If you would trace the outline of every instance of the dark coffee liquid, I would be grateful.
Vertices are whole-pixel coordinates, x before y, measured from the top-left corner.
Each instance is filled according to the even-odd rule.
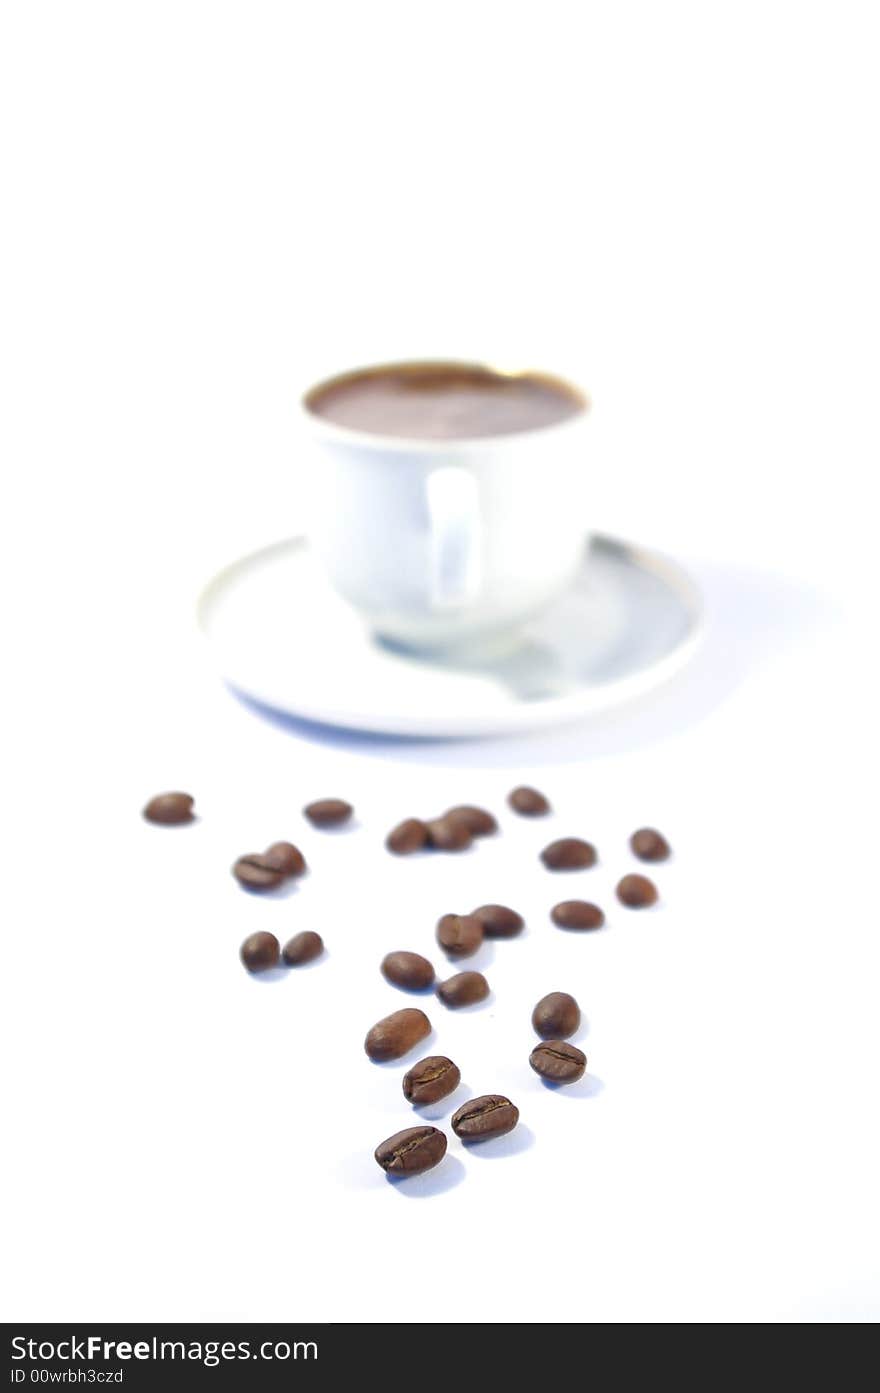
[[[416,363],[372,369],[337,379],[311,393],[306,404],[313,413],[337,425],[370,434],[419,439],[461,439],[507,435],[554,425],[580,412],[585,404],[575,391],[560,382],[536,374],[508,376],[475,366],[437,363]]]

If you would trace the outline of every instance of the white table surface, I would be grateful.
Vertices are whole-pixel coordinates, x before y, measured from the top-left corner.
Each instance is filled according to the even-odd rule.
[[[5,611],[3,1032],[7,1065],[2,1314],[8,1319],[860,1320],[880,1315],[877,1092],[876,683],[877,268],[875,14],[865,5],[469,5],[415,13],[410,5],[84,5],[8,6],[0,50],[0,99],[16,133],[4,161],[15,216],[0,229],[6,270],[3,564]],[[526,358],[571,370],[594,394],[595,526],[661,547],[690,565],[706,591],[712,628],[702,655],[660,695],[596,723],[513,741],[428,744],[320,734],[255,714],[217,681],[193,628],[194,595],[217,564],[298,528],[307,508],[309,455],[294,431],[295,388],[329,367],[411,351]],[[394,1188],[371,1160],[376,1143],[413,1119],[398,1090],[403,1066],[373,1067],[361,1050],[368,1025],[409,1000],[381,980],[377,962],[390,947],[430,952],[437,914],[498,898],[523,910],[527,935],[480,953],[494,993],[485,1009],[457,1015],[431,1004],[435,1048],[459,1061],[467,1091],[506,1091],[521,1107],[521,1128],[494,1152],[466,1153],[454,1139],[441,1170]],[[503,812],[505,791],[525,779],[548,791],[556,814],[541,825],[503,816],[503,835],[466,856],[398,862],[381,849],[392,821],[467,799]],[[550,988],[573,990],[584,1009],[590,1085],[551,1095],[528,1068],[531,1004]],[[260,902],[241,893],[227,871],[235,855],[283,837],[303,845],[312,872],[291,895]],[[613,904],[630,830],[648,822],[669,834],[676,859],[657,871],[663,905],[639,917]],[[236,952],[249,931],[322,932],[328,959],[271,984],[247,977]],[[580,876],[552,877],[536,861],[545,840],[569,832],[596,840],[602,865]],[[201,818],[191,829],[154,829],[138,816],[146,797],[169,786],[194,792]],[[608,930],[579,939],[549,925],[554,900],[583,892],[608,909]],[[358,826],[331,836],[303,824],[301,805],[324,794],[354,801]],[[296,645],[296,611],[278,643]]]

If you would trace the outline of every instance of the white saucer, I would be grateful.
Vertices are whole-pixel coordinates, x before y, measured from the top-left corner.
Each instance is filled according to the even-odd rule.
[[[603,712],[667,679],[689,657],[700,635],[702,605],[697,587],[682,569],[658,554],[606,536],[595,536],[585,547],[583,567],[569,591],[524,631],[520,647],[481,665],[451,666],[403,655],[373,640],[357,615],[330,589],[302,537],[277,543],[234,562],[211,580],[199,599],[198,618],[224,678],[243,694],[287,715],[360,731],[423,737],[466,737],[521,732]]]

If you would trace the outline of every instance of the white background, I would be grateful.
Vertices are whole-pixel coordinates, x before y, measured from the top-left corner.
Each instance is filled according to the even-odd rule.
[[[877,1176],[876,557],[878,409],[877,10],[872,4],[396,3],[11,3],[0,32],[3,443],[5,1083],[3,1315],[8,1319],[865,1320],[879,1315]],[[224,691],[194,636],[193,597],[214,566],[298,528],[310,462],[293,428],[297,389],[329,368],[404,353],[473,353],[567,369],[593,393],[591,524],[663,548],[690,564],[706,588],[713,628],[702,658],[660,696],[597,724],[512,742],[432,746],[317,736],[261,718]],[[480,956],[495,991],[488,1007],[456,1017],[433,1005],[434,1046],[459,1060],[467,1090],[508,1092],[522,1108],[522,1129],[493,1153],[466,1154],[454,1138],[444,1167],[408,1186],[390,1186],[370,1157],[380,1139],[409,1122],[396,1067],[372,1067],[360,1048],[367,1025],[404,1001],[376,971],[387,948],[430,949],[436,915],[492,898],[515,903],[528,917],[528,934]],[[548,790],[558,814],[543,827],[505,817],[502,836],[466,857],[396,862],[380,849],[392,821],[468,798],[502,811],[505,790],[524,777]],[[557,986],[581,999],[592,1083],[554,1096],[528,1070],[532,1001]],[[666,829],[678,854],[659,874],[663,907],[640,918],[612,906],[629,830],[647,821]],[[281,837],[301,842],[313,871],[293,894],[269,902],[242,895],[227,872],[234,855]],[[249,930],[324,933],[327,961],[273,983],[248,978],[236,954]],[[549,833],[582,833],[598,842],[602,868],[561,882],[535,860]],[[146,797],[170,785],[196,793],[201,820],[189,830],[152,829],[138,817]],[[549,925],[549,905],[581,890],[609,909],[607,932],[579,939]],[[355,801],[359,826],[332,837],[307,829],[298,809],[322,793]],[[296,606],[278,644],[296,645]]]

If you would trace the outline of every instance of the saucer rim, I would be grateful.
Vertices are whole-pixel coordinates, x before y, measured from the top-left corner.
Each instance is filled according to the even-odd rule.
[[[604,714],[662,685],[688,663],[706,633],[705,601],[697,581],[681,564],[662,551],[600,531],[585,532],[584,565],[592,547],[599,547],[623,564],[646,571],[660,580],[679,602],[687,617],[687,632],[666,654],[627,676],[593,686],[586,684],[573,693],[509,705],[492,714],[447,716],[389,712],[386,716],[323,703],[319,709],[306,701],[293,704],[232,670],[217,639],[210,633],[210,614],[217,601],[237,574],[280,553],[309,548],[308,536],[301,531],[244,553],[215,572],[199,591],[194,614],[202,642],[214,655],[212,667],[234,692],[284,717],[333,730],[344,730],[365,734],[418,739],[490,738],[538,731]]]

